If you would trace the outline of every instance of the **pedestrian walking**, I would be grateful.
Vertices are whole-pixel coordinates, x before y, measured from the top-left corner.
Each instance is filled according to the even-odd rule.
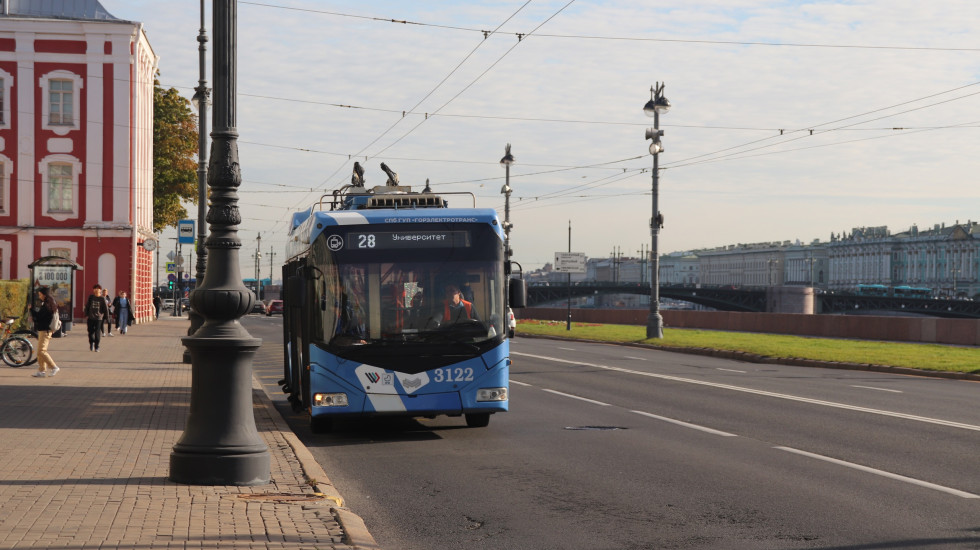
[[[102,323],[103,334],[110,337],[114,336],[112,332],[112,300],[109,289],[105,288],[102,291],[102,296],[106,304],[107,312]]]
[[[102,295],[102,288],[99,284],[95,284],[92,288],[92,292],[88,297],[84,310],[87,321],[88,337],[90,347],[90,351],[99,351],[103,324],[108,322],[108,309],[105,298]]]
[[[120,291],[119,295],[112,301],[113,313],[118,331],[123,335],[127,334],[128,326],[136,321],[134,314],[135,309],[135,305],[133,301],[127,298],[127,293],[124,291]]]
[[[158,320],[159,316],[162,306],[162,300],[159,294],[156,294],[153,299],[153,302],[155,310],[155,319]]]
[[[48,287],[42,286],[37,289],[38,298],[42,301],[41,305],[34,313],[35,328],[38,334],[38,370],[31,375],[35,377],[55,376],[60,370],[49,353],[48,349],[53,331],[52,326],[55,317],[58,313],[58,306]]]

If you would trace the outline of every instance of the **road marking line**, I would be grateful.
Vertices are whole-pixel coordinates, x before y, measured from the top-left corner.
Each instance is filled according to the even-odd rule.
[[[867,386],[855,385],[850,386],[856,388],[873,390],[880,391],[896,393],[904,393],[903,391],[891,389],[881,388]]]
[[[558,349],[569,351],[576,351],[575,348],[562,347],[558,347]]]
[[[635,360],[646,361],[649,359],[645,358],[631,356],[624,356],[624,358],[629,359]]]
[[[776,449],[827,462],[899,481],[935,490],[964,498],[973,499],[980,498],[980,495],[970,493],[908,477],[833,458],[787,447],[783,447],[777,446]]]
[[[741,370],[732,369],[720,368],[716,368],[716,370],[728,372],[741,373],[747,373],[747,371]]]
[[[572,361],[552,357],[512,352],[512,355],[516,355],[555,362],[602,369],[671,381],[700,385],[770,397],[835,408],[885,416],[975,431],[980,431],[980,426],[909,414],[869,408],[828,401],[766,391],[731,385],[640,371],[604,365],[584,363],[579,361]]]
[[[598,401],[593,400],[586,398],[549,389],[542,389],[542,391],[548,392],[554,394],[579,400],[590,403],[602,406],[611,406],[610,404]]]
[[[521,382],[512,379],[511,378],[510,383],[519,385],[521,386],[532,387],[532,384],[525,383]]]
[[[665,417],[656,415],[642,411],[632,410],[631,412],[666,422],[677,425],[724,437],[739,437],[735,434],[718,430]]]

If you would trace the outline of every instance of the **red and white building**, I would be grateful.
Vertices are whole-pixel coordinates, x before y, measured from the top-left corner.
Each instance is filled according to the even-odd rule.
[[[83,267],[76,274],[73,292],[74,318],[82,318],[82,305],[96,282],[112,292],[127,291],[137,304],[137,320],[152,319],[153,254],[146,248],[152,248],[153,186],[153,84],[158,62],[140,23],[121,20],[110,15],[97,0],[0,0],[0,233],[0,279],[28,278],[30,263],[43,256],[65,256]]]

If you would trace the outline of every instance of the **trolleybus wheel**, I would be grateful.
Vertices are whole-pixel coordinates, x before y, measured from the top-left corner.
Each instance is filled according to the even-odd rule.
[[[466,423],[468,427],[484,427],[488,426],[490,419],[490,413],[467,413],[465,416]]]

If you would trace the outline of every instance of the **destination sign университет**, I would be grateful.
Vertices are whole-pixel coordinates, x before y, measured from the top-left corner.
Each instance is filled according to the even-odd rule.
[[[444,248],[469,247],[469,234],[464,231],[401,231],[399,232],[375,232],[365,233],[361,232],[348,234],[348,248],[355,249],[395,249],[418,248]]]

